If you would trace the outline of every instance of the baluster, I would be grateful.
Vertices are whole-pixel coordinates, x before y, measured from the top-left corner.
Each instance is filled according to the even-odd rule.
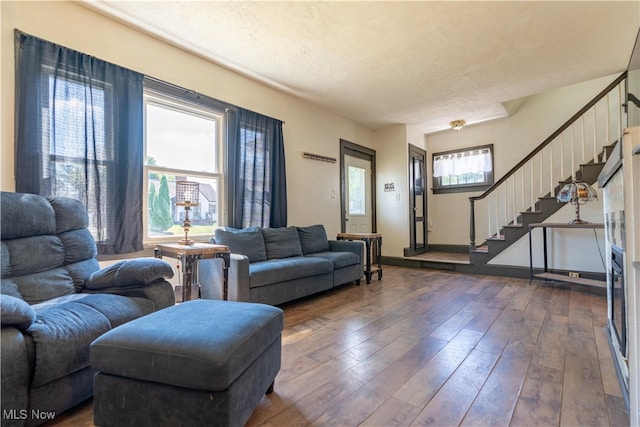
[[[593,140],[594,158],[598,158],[597,141],[597,104],[594,104],[593,109],[594,109],[594,113],[593,134]]]
[[[552,196],[554,192],[553,177],[553,149],[552,145],[549,145],[550,150],[549,151],[549,165],[550,169],[549,173],[550,181],[550,193]]]
[[[525,168],[524,165],[521,171],[521,210],[524,211],[526,210],[525,193]],[[533,158],[531,161],[531,165],[533,165]]]
[[[541,156],[540,161],[540,186],[539,195],[543,194],[543,188],[544,166],[544,148],[540,153]],[[532,172],[532,177],[533,175],[533,170]]]
[[[486,235],[490,238],[492,231],[492,224],[491,217],[492,219],[491,208],[491,200],[493,197],[493,195],[490,195],[487,201],[487,210],[488,226]]]
[[[496,220],[496,237],[498,237],[499,236],[500,222],[499,199],[499,188],[497,188],[495,192],[496,194],[495,204]]]
[[[575,126],[571,125],[571,168],[572,180],[575,180],[576,176],[576,170],[574,156],[575,147],[574,134],[574,127]]]
[[[623,117],[622,110],[622,104],[624,103],[623,98],[623,91],[622,82],[618,87],[619,106],[618,111],[618,133],[617,138],[621,138],[623,134],[623,126],[622,121]]]
[[[609,123],[611,120],[611,110],[609,104],[609,94],[607,94],[607,115],[605,124],[604,141],[603,146],[611,143],[611,140],[609,132]]]
[[[517,211],[516,202],[517,197],[516,196],[516,175],[514,172],[513,176],[512,187],[512,199],[513,219],[514,226],[517,222],[517,218],[516,211]]]
[[[534,199],[534,162],[535,156],[532,160],[532,162],[530,171],[531,177],[531,192],[530,199],[531,197],[530,211],[534,211],[535,204]],[[542,172],[541,170],[540,179],[540,193],[542,190]],[[541,157],[541,161],[540,162],[542,166],[542,155],[543,151],[540,152]]]
[[[582,155],[581,159],[584,164],[585,160],[585,117],[584,113],[581,117],[581,147]]]
[[[508,221],[509,216],[508,215],[508,179],[504,184],[504,201],[503,205],[504,215],[504,220],[503,224],[506,225]]]
[[[565,175],[564,172],[564,142],[563,133],[561,133],[560,138],[560,180],[564,180]]]

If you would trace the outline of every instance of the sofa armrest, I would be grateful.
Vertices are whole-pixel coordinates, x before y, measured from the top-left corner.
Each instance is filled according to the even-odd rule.
[[[363,241],[336,240],[329,240],[330,251],[339,252],[351,252],[356,254],[360,257],[361,265],[364,272],[365,260],[364,249],[365,245]]]
[[[239,301],[250,302],[250,293],[249,258],[244,255],[231,253],[230,258],[230,267],[228,273],[228,299],[234,301]],[[222,293],[223,261],[220,259],[206,259],[198,261],[197,273],[198,275],[198,282],[201,287],[201,297],[204,299],[222,299]]]
[[[329,240],[330,251],[347,252],[352,252],[358,255],[362,258],[364,257],[364,242],[360,241],[336,240]]]

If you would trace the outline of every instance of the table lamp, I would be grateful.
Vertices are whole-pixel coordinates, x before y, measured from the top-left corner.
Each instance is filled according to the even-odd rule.
[[[185,245],[190,245],[194,244],[194,240],[188,238],[188,234],[191,224],[189,217],[189,211],[191,207],[199,205],[199,183],[188,181],[176,181],[176,206],[183,206],[185,210],[185,216],[182,227],[183,227],[186,236],[178,242],[178,244]]]
[[[586,224],[590,222],[580,219],[580,214],[579,210],[581,205],[593,200],[597,200],[597,194],[590,185],[585,182],[575,180],[564,185],[557,194],[557,198],[558,202],[569,203],[574,204],[576,217],[569,223],[574,224]]]

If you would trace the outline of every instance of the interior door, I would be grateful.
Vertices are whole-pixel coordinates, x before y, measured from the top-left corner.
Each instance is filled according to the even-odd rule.
[[[427,238],[427,210],[425,168],[426,152],[420,148],[410,145],[409,148],[409,166],[410,188],[409,206],[410,212],[410,255],[420,254],[428,251]]]
[[[370,160],[347,155],[344,156],[345,174],[345,195],[346,201],[345,206],[346,210],[345,215],[345,231],[349,233],[369,233],[373,232],[372,198],[372,165]]]

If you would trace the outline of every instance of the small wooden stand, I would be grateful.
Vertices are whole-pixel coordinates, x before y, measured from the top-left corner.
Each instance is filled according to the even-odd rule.
[[[370,285],[372,274],[376,272],[378,273],[378,280],[381,280],[382,276],[381,251],[382,241],[382,235],[378,233],[337,233],[337,240],[360,240],[365,242],[366,252],[366,265],[364,273],[366,277],[366,283]],[[375,259],[377,266],[372,268],[372,258]],[[372,245],[373,246],[373,258],[372,256]]]
[[[193,281],[193,275],[197,267],[197,261],[203,259],[221,258],[224,262],[223,273],[223,299],[228,300],[228,271],[230,264],[230,251],[227,246],[202,243],[196,243],[189,245],[172,243],[168,244],[158,244],[154,251],[155,258],[161,258],[165,256],[178,259],[181,264],[183,277],[182,298],[183,302],[191,300],[191,289]]]

